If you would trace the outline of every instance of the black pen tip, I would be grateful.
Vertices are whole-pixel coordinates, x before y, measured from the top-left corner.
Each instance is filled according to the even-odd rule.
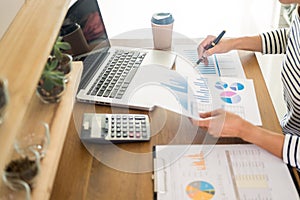
[[[198,59],[196,63],[196,65],[199,65],[203,59]]]

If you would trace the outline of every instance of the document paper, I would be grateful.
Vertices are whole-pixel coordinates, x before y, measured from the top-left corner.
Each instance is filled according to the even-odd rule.
[[[241,62],[238,55],[237,51],[234,50],[227,53],[219,54],[215,54],[213,55],[208,57],[208,65],[206,65],[202,62],[196,66],[195,65],[195,70],[200,74],[206,76],[229,77],[246,78]],[[197,62],[198,58],[197,50],[197,46],[193,45],[177,45],[174,50],[177,54],[179,56],[182,58],[187,60],[193,65]]]
[[[133,91],[131,102],[135,105],[146,101],[155,105],[192,118],[199,118],[199,112],[211,111],[221,108],[239,115],[246,120],[258,126],[262,124],[255,93],[253,81],[249,79],[243,79],[228,77],[203,77],[196,73],[191,73],[187,76],[186,74],[183,75],[177,71],[167,69],[159,66],[153,65],[154,66],[141,67],[138,73],[136,85],[142,86]],[[151,76],[148,74],[155,74],[155,79]]]
[[[154,178],[155,194],[158,200],[248,200],[269,200],[300,199],[288,169],[281,159],[274,156],[268,152],[254,145],[165,145],[155,146],[154,157]]]
[[[243,118],[255,125],[261,126],[262,124],[254,87],[252,79],[243,79],[224,77],[199,77],[189,78],[189,84],[193,92],[191,93],[194,95],[194,99],[196,99],[198,112],[203,112],[212,111],[221,108],[227,111],[233,112]]]

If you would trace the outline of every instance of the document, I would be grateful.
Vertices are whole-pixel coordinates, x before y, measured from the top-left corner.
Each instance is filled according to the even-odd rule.
[[[154,191],[157,200],[239,200],[268,200],[299,199],[297,191],[287,167],[283,161],[257,146],[251,144],[247,145],[159,145],[154,147]]]
[[[154,104],[156,106],[161,107],[191,118],[199,119],[199,112],[203,112],[210,111],[222,108],[225,110],[230,111],[241,116],[244,119],[258,126],[262,125],[255,92],[254,88],[253,81],[249,79],[243,79],[228,77],[201,76],[196,73],[191,73],[187,76],[181,74],[177,71],[167,69],[163,67],[152,65],[153,66],[142,67],[135,81],[139,81],[134,84],[142,86],[133,93],[130,100],[132,104],[139,105],[139,102],[143,102],[147,101]],[[154,76],[149,76],[149,74],[154,74]]]
[[[244,72],[243,68],[238,55],[237,51],[234,50],[227,53],[221,54],[216,54],[209,57],[208,58],[209,63],[206,65],[203,63],[198,64],[200,65],[195,66],[195,70],[200,74],[206,76],[229,77],[246,78]],[[184,59],[188,60],[191,64],[193,66],[194,66],[198,59],[197,46],[195,45],[177,45],[174,49],[177,55]]]
[[[196,105],[198,112],[205,112],[215,110],[221,108],[227,111],[233,112],[241,117],[246,120],[257,126],[261,126],[262,124],[254,87],[253,80],[251,79],[244,79],[224,77],[202,77],[198,76],[198,77],[189,78],[189,84],[192,90],[192,94],[197,103]]]

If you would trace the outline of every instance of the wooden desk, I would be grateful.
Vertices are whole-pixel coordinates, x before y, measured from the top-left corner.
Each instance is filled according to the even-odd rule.
[[[135,110],[131,110],[90,105],[77,103],[74,108],[73,117],[69,125],[69,129],[68,133],[52,193],[51,199],[107,199],[114,200],[125,199],[132,200],[136,199],[153,200],[153,190],[152,171],[147,169],[152,168],[152,160],[151,153],[153,145],[162,144],[189,144],[191,141],[196,144],[201,144],[204,140],[208,143],[214,143],[214,139],[207,135],[200,129],[191,125],[190,120],[177,114],[161,109],[156,109],[152,112],[143,112]],[[125,113],[144,113],[149,114],[151,122],[152,134],[155,133],[150,142],[130,144],[122,144],[117,146],[123,151],[118,151],[110,147],[94,147],[94,154],[105,160],[100,162],[89,153],[79,139],[77,131],[80,127],[81,123],[82,112],[96,112],[104,113],[116,112]],[[263,125],[263,127],[277,132],[281,132],[280,126],[260,69],[254,53],[250,52],[240,52],[241,61],[247,77],[254,79],[254,83]],[[246,143],[237,138],[227,138],[217,140],[217,144],[227,144]],[[115,168],[130,170],[145,171],[144,173],[128,173]],[[144,157],[133,157],[123,156],[127,153],[132,154],[144,154]],[[140,45],[139,41],[130,41],[129,46]],[[111,160],[106,158],[106,154],[110,155]],[[122,164],[115,164],[115,160]],[[102,162],[110,163],[108,165]]]

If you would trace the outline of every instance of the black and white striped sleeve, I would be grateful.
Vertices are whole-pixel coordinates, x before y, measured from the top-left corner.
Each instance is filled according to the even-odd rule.
[[[287,134],[286,133],[285,137],[283,149],[283,161],[293,167],[295,167],[298,169],[300,169],[300,147],[299,136]]]
[[[280,29],[264,33],[261,34],[262,44],[262,53],[265,54],[282,54],[286,52],[286,49],[287,41],[289,33],[289,29],[285,28],[281,28],[283,29]]]

